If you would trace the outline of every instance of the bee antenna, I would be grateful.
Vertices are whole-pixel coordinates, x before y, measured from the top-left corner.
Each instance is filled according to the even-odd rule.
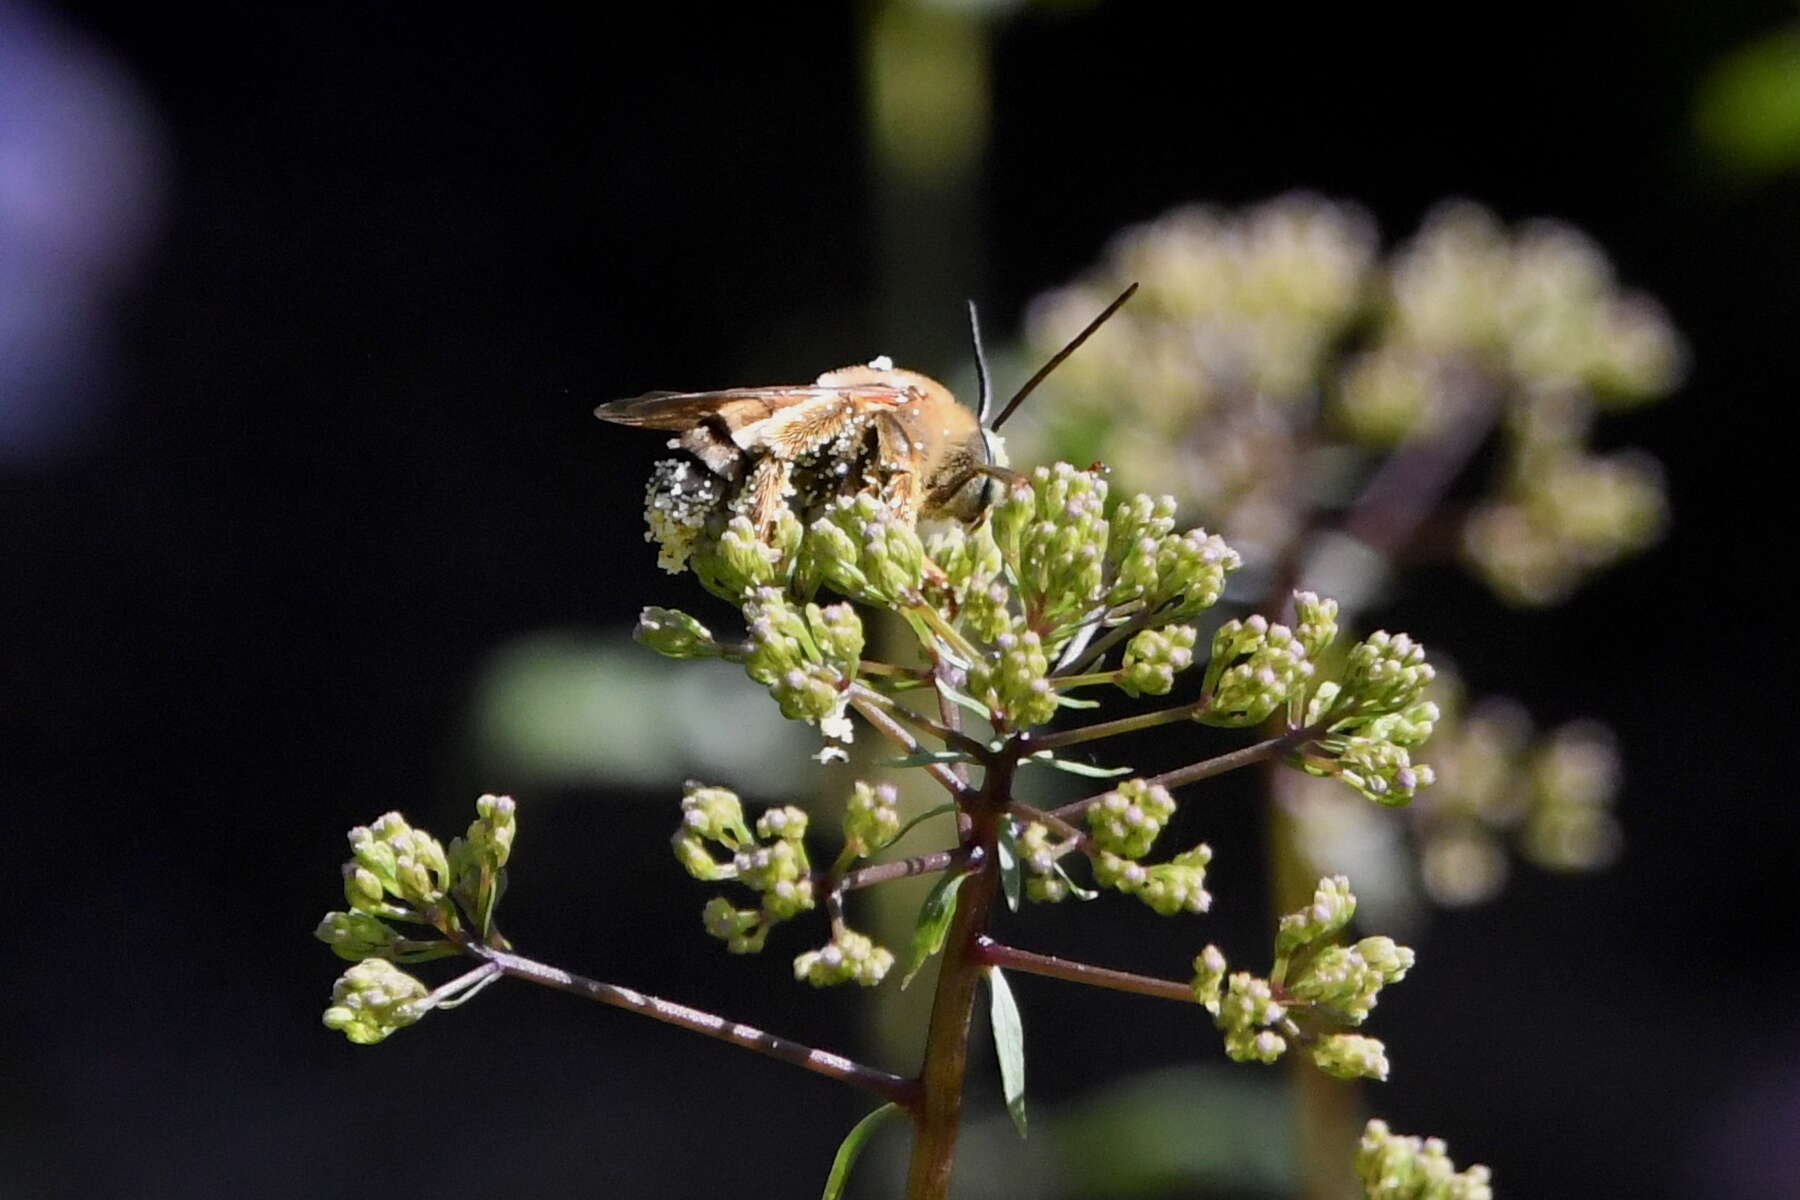
[[[990,427],[996,429],[1007,419],[1023,400],[1059,365],[1065,360],[1110,318],[1138,289],[1138,283],[1133,282],[1068,343],[1045,363],[1013,396]]]
[[[978,395],[977,416],[982,426],[987,426],[992,404],[992,395],[989,374],[981,334],[977,309],[974,299],[968,299],[968,305],[973,351],[978,383]]]

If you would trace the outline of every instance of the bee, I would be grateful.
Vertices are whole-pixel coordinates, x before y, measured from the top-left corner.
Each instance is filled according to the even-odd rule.
[[[823,373],[811,384],[732,388],[697,392],[655,392],[598,406],[594,415],[605,422],[672,432],[668,445],[692,458],[659,462],[648,492],[652,530],[694,529],[717,512],[744,516],[764,535],[787,508],[808,519],[837,497],[869,492],[886,502],[897,519],[978,521],[1017,475],[1008,469],[998,428],[1031,390],[1132,295],[1134,283],[1021,388],[992,422],[986,366],[973,304],[970,311],[981,400],[973,411],[958,402],[948,387],[920,373],[897,368],[885,357]]]

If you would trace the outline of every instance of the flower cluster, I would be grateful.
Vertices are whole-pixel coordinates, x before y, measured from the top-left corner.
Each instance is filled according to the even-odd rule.
[[[314,933],[340,957],[357,963],[339,979],[324,1022],[359,1044],[373,1043],[422,1016],[429,1006],[425,986],[392,964],[422,962],[458,953],[456,939],[470,934],[487,940],[516,830],[516,809],[511,797],[484,795],[477,802],[477,816],[464,837],[454,839],[447,853],[439,841],[393,812],[348,833],[352,856],[343,866],[344,891],[350,909],[327,913]],[[429,928],[428,936],[409,936],[393,926],[395,922]]]
[[[1373,801],[1392,806],[1408,804],[1417,790],[1436,780],[1431,766],[1413,764],[1410,751],[1429,737],[1440,714],[1435,703],[1421,699],[1436,672],[1425,660],[1423,647],[1404,634],[1391,635],[1380,630],[1351,649],[1340,679],[1321,682],[1306,699],[1298,722],[1305,727],[1322,731],[1296,755],[1297,765],[1310,774],[1337,778]]]
[[[1490,1169],[1478,1163],[1458,1173],[1442,1139],[1393,1134],[1384,1121],[1373,1119],[1367,1123],[1355,1157],[1355,1169],[1368,1200],[1492,1200]]]
[[[1224,1037],[1227,1054],[1236,1061],[1274,1062],[1296,1041],[1306,1046],[1316,1067],[1333,1077],[1386,1079],[1389,1067],[1381,1041],[1344,1030],[1361,1025],[1374,1007],[1381,988],[1402,979],[1414,962],[1413,952],[1385,937],[1369,937],[1347,946],[1335,942],[1354,914],[1356,900],[1343,876],[1321,879],[1311,905],[1281,918],[1275,941],[1275,963],[1267,979],[1242,971],[1228,973],[1226,960],[1217,947],[1208,945],[1195,960],[1192,985],[1196,999],[1211,1012]]]
[[[1018,834],[1016,847],[1023,874],[1023,895],[1034,903],[1058,903],[1073,894],[1094,895],[1075,884],[1061,864],[1061,858],[1079,849],[1079,842],[1073,838],[1053,842],[1048,826],[1040,822],[1031,822]]]
[[[862,622],[850,604],[798,606],[781,591],[768,587],[754,590],[743,604],[750,640],[743,661],[747,675],[766,686],[787,718],[814,722],[827,735],[842,741],[850,740],[850,725],[845,715],[846,690],[856,677],[864,642]]]
[[[867,857],[882,850],[897,837],[901,830],[901,819],[898,807],[898,790],[891,782],[874,785],[858,780],[846,804],[843,822],[846,857],[851,858]]]
[[[1598,414],[1660,399],[1680,382],[1686,351],[1655,300],[1621,288],[1600,248],[1566,224],[1536,220],[1509,231],[1490,213],[1468,202],[1449,203],[1428,216],[1417,235],[1382,259],[1372,219],[1355,206],[1291,194],[1235,213],[1189,206],[1123,232],[1088,276],[1033,303],[1028,338],[1043,353],[1058,347],[1127,280],[1142,282],[1137,299],[1045,386],[1048,393],[1008,431],[1021,456],[1105,459],[1124,480],[1174,485],[1235,543],[1272,557],[1287,551],[1309,522],[1295,496],[1337,497],[1300,486],[1317,475],[1307,456],[1322,447],[1367,457],[1473,418],[1498,425],[1501,467],[1489,498],[1473,508],[1463,533],[1469,563],[1501,596],[1520,604],[1552,603],[1594,572],[1654,542],[1664,523],[1663,487],[1653,463],[1640,453],[1595,454],[1588,444]]]
[[[830,737],[846,737],[848,695],[859,680],[864,633],[854,610],[843,604],[820,607],[811,599],[819,587],[902,616],[944,682],[966,690],[965,700],[1001,733],[1050,722],[1070,687],[1106,681],[1133,695],[1166,693],[1193,658],[1196,630],[1184,622],[1216,603],[1241,559],[1220,539],[1199,529],[1176,533],[1173,500],[1139,495],[1111,505],[1102,474],[1059,463],[1021,478],[979,523],[943,525],[924,538],[875,494],[837,497],[805,528],[789,510],[756,546],[752,526],[741,516],[722,522],[717,537],[697,532],[687,559],[709,588],[741,605],[748,627],[748,642],[728,645],[687,613],[658,608],[643,611],[636,637],[671,657],[725,657],[768,687],[788,717],[816,722]],[[1121,666],[1111,672],[1070,677],[1067,672],[1097,635],[1128,638]]]
[[[1590,870],[1611,862],[1623,840],[1612,805],[1620,784],[1619,758],[1610,732],[1596,721],[1576,720],[1543,734],[1536,733],[1525,710],[1515,702],[1491,698],[1463,712],[1454,688],[1437,688],[1448,714],[1433,746],[1439,780],[1427,803],[1415,806],[1411,822],[1420,847],[1422,882],[1432,898],[1443,904],[1474,904],[1493,898],[1508,875],[1507,842],[1527,861],[1554,871]]]
[[[1214,634],[1204,689],[1208,702],[1195,719],[1229,728],[1259,724],[1292,696],[1315,672],[1306,647],[1286,625],[1272,624],[1258,613],[1244,619],[1225,622]]]
[[[376,957],[365,960],[346,970],[334,985],[331,1005],[324,1014],[323,1021],[326,1027],[342,1033],[353,1043],[364,1045],[377,1043],[399,1029],[417,1022],[425,1011],[422,1004],[429,992],[424,984],[385,959]]]
[[[814,907],[815,897],[804,839],[807,814],[791,806],[771,808],[758,819],[754,836],[746,823],[738,796],[729,790],[689,783],[682,801],[682,821],[671,840],[676,857],[694,878],[707,882],[735,881],[761,895],[759,907],[742,910],[720,895],[707,903],[702,916],[708,933],[724,941],[733,953],[760,952],[772,927]],[[715,857],[715,846],[728,857]]]
[[[852,981],[867,988],[880,984],[893,965],[895,956],[888,950],[876,944],[868,936],[840,925],[834,927],[832,939],[821,948],[798,955],[794,962],[794,977],[819,988]]]

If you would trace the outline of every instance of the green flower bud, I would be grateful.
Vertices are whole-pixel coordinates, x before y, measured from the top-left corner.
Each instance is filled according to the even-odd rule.
[[[1226,575],[1242,566],[1242,558],[1216,535],[1210,535],[1198,528],[1159,539],[1156,550],[1157,584],[1145,596],[1146,603],[1154,610],[1169,604],[1168,616],[1172,619],[1185,619],[1211,607],[1223,593]]]
[[[810,527],[802,552],[804,567],[844,596],[870,604],[889,607],[916,597],[924,584],[924,548],[915,529],[907,522],[895,519],[885,503],[868,493],[837,499]]]
[[[1274,998],[1272,988],[1268,981],[1254,976],[1247,972],[1236,972],[1230,975],[1215,1018],[1215,1023],[1228,1033],[1257,1029],[1273,1025],[1286,1015],[1284,1008]]]
[[[703,882],[715,882],[736,878],[735,866],[717,861],[703,838],[681,826],[671,838],[671,846],[678,861],[691,876]]]
[[[1077,848],[1076,840],[1052,841],[1049,829],[1039,821],[1025,826],[1018,836],[1016,847],[1024,873],[1024,895],[1035,903],[1058,903],[1072,894],[1070,884],[1059,865],[1060,859]]]
[[[1332,946],[1321,950],[1307,962],[1305,968],[1290,985],[1290,992],[1295,996],[1336,1012],[1352,1025],[1361,1024],[1368,1016],[1384,983],[1403,977],[1412,960],[1411,951],[1396,947],[1387,939],[1377,939],[1403,954],[1403,963],[1391,978],[1365,959],[1357,947]]]
[[[766,810],[758,819],[756,829],[759,837],[766,839],[772,838],[789,841],[798,842],[803,839],[808,823],[808,815],[796,806],[782,806]]]
[[[1316,593],[1302,591],[1293,593],[1296,617],[1295,636],[1307,657],[1315,660],[1334,642],[1339,631],[1337,618],[1339,610],[1337,601],[1329,598],[1321,599]]]
[[[1440,1139],[1392,1134],[1385,1121],[1370,1120],[1366,1126],[1355,1157],[1355,1170],[1370,1200],[1492,1200],[1491,1175],[1486,1166],[1477,1164],[1458,1174],[1447,1154],[1447,1147]]]
[[[1197,1001],[1217,1018],[1221,1008],[1221,995],[1227,971],[1227,963],[1221,951],[1214,945],[1209,944],[1194,960],[1194,973],[1191,987]]]
[[[1278,1060],[1287,1049],[1287,1040],[1270,1029],[1244,1029],[1227,1032],[1224,1043],[1227,1054],[1234,1061],[1245,1062],[1252,1061],[1270,1064]]]
[[[770,927],[761,911],[738,909],[723,897],[715,897],[703,908],[703,923],[708,934],[726,942],[729,952],[739,954],[760,952],[763,948]]]
[[[1351,650],[1341,681],[1341,691],[1332,712],[1348,717],[1368,718],[1397,712],[1420,702],[1424,690],[1435,677],[1435,670],[1425,660],[1425,649],[1407,635],[1377,631]]]
[[[1386,1081],[1390,1069],[1383,1044],[1378,1039],[1356,1034],[1333,1034],[1320,1039],[1311,1046],[1312,1059],[1321,1071],[1336,1078],[1347,1080],[1361,1078]]]
[[[819,724],[829,734],[847,740],[850,729],[844,713],[846,702],[844,691],[857,674],[863,642],[861,621],[847,604],[824,609],[810,603],[798,608],[781,592],[765,588],[754,592],[743,604],[749,626],[750,647],[745,659],[746,673],[769,688],[785,717]]]
[[[331,1005],[323,1015],[324,1026],[343,1033],[352,1043],[366,1045],[380,1042],[395,1031],[419,1020],[425,1010],[419,1005],[430,993],[423,983],[382,958],[368,958],[347,969],[334,985]]]
[[[1180,853],[1168,862],[1147,868],[1145,881],[1135,891],[1140,900],[1162,916],[1173,916],[1180,912],[1203,913],[1209,910],[1212,897],[1204,888],[1205,868],[1210,862],[1212,852],[1207,845],[1201,844],[1188,851]]]
[[[720,656],[723,652],[710,631],[695,618],[681,611],[656,607],[646,607],[642,611],[633,635],[634,639],[659,653],[672,658],[699,658]]]
[[[1175,801],[1167,789],[1159,785],[1152,786],[1139,778],[1123,782],[1088,807],[1086,815],[1090,833],[1096,847],[1127,859],[1141,858],[1149,852],[1163,827],[1175,811]]]
[[[315,937],[324,942],[339,956],[353,962],[373,957],[392,958],[403,940],[398,932],[380,920],[366,913],[333,911],[327,914],[315,931]]]
[[[1411,949],[1397,944],[1390,938],[1383,936],[1371,936],[1356,943],[1355,950],[1371,969],[1379,973],[1384,983],[1394,983],[1402,980],[1415,962],[1415,954]]]
[[[683,832],[718,843],[730,852],[754,844],[754,839],[744,820],[741,803],[737,795],[728,789],[708,786],[690,780],[686,785],[681,803]]]
[[[992,642],[1022,624],[1012,611],[1012,593],[1003,583],[996,581],[984,587],[972,587],[966,595],[960,615],[963,621],[975,635],[985,641]]]
[[[1124,653],[1119,687],[1130,695],[1165,695],[1172,689],[1175,674],[1191,666],[1197,632],[1192,626],[1176,625],[1144,631],[1132,637]]]
[[[884,847],[897,836],[901,827],[901,819],[898,809],[898,792],[894,785],[887,783],[872,785],[859,780],[854,785],[851,797],[847,801],[843,822],[845,842],[852,854],[861,857],[874,853]]]
[[[1165,494],[1154,498],[1144,494],[1137,494],[1121,501],[1109,515],[1108,559],[1115,565],[1121,564],[1146,540],[1153,546],[1174,530],[1177,506],[1174,497]]]
[[[1105,516],[1106,485],[1096,472],[1078,470],[1061,462],[1034,470],[1030,479],[1035,502],[1029,519],[1017,527],[1006,561],[1013,567],[1025,608],[1055,630],[1050,639],[1057,644],[1106,597],[1108,526]]]
[[[412,828],[398,812],[387,813],[371,826],[351,829],[349,836],[355,871],[346,870],[347,895],[353,907],[377,916],[417,919],[417,911],[441,903],[451,880],[450,865],[442,844],[425,832]],[[384,906],[383,894],[413,908],[413,915]]]
[[[811,888],[806,879],[810,869],[804,846],[795,841],[779,840],[766,845],[740,850],[734,859],[738,881],[756,891],[771,892],[780,884],[805,885],[802,897],[796,892],[794,901],[804,908],[811,908]]]
[[[1426,764],[1413,765],[1405,747],[1388,743],[1349,738],[1338,754],[1332,774],[1370,799],[1384,805],[1397,807],[1409,803],[1418,789],[1435,782],[1435,771]]]
[[[712,593],[734,603],[741,603],[748,595],[760,589],[784,589],[794,571],[794,552],[798,549],[799,525],[791,513],[783,513],[771,529],[767,540],[758,537],[756,527],[743,515],[732,516],[715,542],[701,541],[694,548],[690,565],[697,578]]]
[[[1208,703],[1195,719],[1205,723],[1229,727],[1251,726],[1264,720],[1313,674],[1314,668],[1302,645],[1285,625],[1271,624],[1259,614],[1246,619],[1227,621],[1215,631],[1205,685]]]
[[[796,957],[794,964],[794,976],[818,988],[853,981],[864,987],[871,987],[881,982],[894,963],[893,954],[864,935],[843,927],[836,931],[831,941],[820,949],[806,952]]]
[[[986,706],[1007,727],[1021,729],[1048,722],[1057,713],[1056,694],[1048,679],[1050,663],[1039,635],[1029,630],[1020,634],[1004,633],[997,639],[995,654],[971,665],[967,680],[970,694]]]
[[[1275,944],[1276,956],[1286,958],[1302,946],[1333,936],[1346,926],[1355,913],[1356,899],[1345,876],[1337,875],[1319,880],[1311,906],[1280,918]]]

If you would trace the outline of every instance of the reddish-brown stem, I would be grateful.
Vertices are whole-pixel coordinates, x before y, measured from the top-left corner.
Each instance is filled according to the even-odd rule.
[[[928,1030],[924,1061],[919,1079],[922,1098],[914,1113],[914,1136],[906,1195],[909,1200],[935,1200],[947,1196],[958,1134],[973,1005],[983,966],[975,949],[989,922],[999,883],[996,848],[1001,817],[1011,793],[1016,760],[1009,756],[990,764],[983,786],[967,806],[969,825],[965,843],[972,872],[959,889],[956,909],[942,954]]]
[[[850,704],[871,724],[910,753],[921,749],[919,741],[882,706],[868,695],[852,692]],[[952,796],[960,801],[969,794],[969,790],[944,763],[929,763],[923,769],[949,791]]]
[[[1317,732],[1313,728],[1294,731],[1196,763],[1145,779],[1147,785],[1172,789],[1270,759],[1307,740]],[[1052,810],[1050,814],[1066,821],[1076,820],[1107,793],[1102,792]]]
[[[867,1091],[916,1112],[920,1104],[919,1081],[906,1079],[833,1053],[805,1045],[708,1012],[588,978],[474,942],[464,942],[465,952],[497,967],[507,975],[623,1009],[768,1056]]]
[[[1008,813],[1027,823],[1042,823],[1065,839],[1074,841],[1083,853],[1092,853],[1092,843],[1088,833],[1052,813],[1022,802],[1015,801],[1008,805]]]
[[[977,942],[976,955],[984,965],[1001,967],[1073,982],[1186,1003],[1196,1003],[1191,985],[1182,982],[1141,975],[1028,951],[981,937]]]
[[[858,869],[844,875],[835,890],[841,892],[856,890],[916,875],[942,871],[967,857],[966,851],[960,849],[940,851]]]

